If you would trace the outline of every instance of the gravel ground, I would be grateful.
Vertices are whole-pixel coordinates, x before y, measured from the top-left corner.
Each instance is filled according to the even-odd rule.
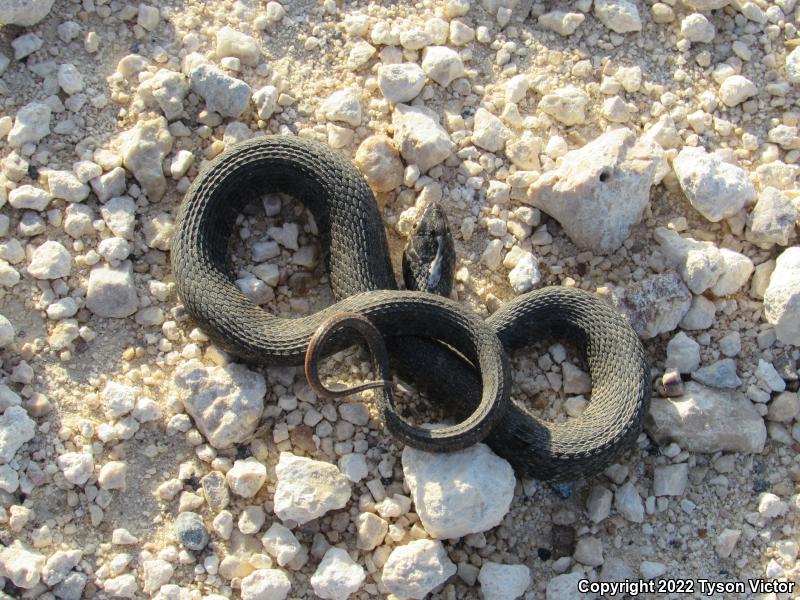
[[[504,0],[230,2],[82,0],[5,0],[0,9],[0,326],[0,597],[284,600],[288,598],[598,598],[626,590],[579,591],[579,583],[635,580],[646,598],[794,598],[800,575],[799,423],[800,251],[795,245],[800,197],[800,43],[796,0],[583,0],[575,2]],[[458,258],[454,298],[484,317],[529,289],[558,284],[593,291],[626,314],[648,352],[656,394],[637,446],[594,477],[559,485],[523,479],[483,444],[454,455],[431,456],[397,444],[377,421],[369,392],[340,402],[318,399],[299,370],[243,366],[214,346],[181,307],[169,267],[169,240],[182,196],[205,163],[237,141],[264,134],[298,135],[327,143],[355,161],[377,194],[396,268],[412,225],[424,205],[439,200],[449,219]],[[285,316],[306,314],[332,302],[313,221],[293,198],[267,193],[239,218],[231,250],[239,287],[267,310]],[[567,339],[542,341],[514,355],[514,399],[548,420],[578,419],[592,392],[581,358]],[[346,384],[373,376],[367,355],[349,350],[327,361],[328,375]],[[405,415],[419,423],[444,417],[406,389]],[[788,591],[752,590],[747,581],[780,583]],[[743,589],[710,589],[723,581]]]

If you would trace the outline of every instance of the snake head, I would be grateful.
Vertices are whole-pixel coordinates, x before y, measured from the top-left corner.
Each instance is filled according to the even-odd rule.
[[[403,253],[402,262],[403,277],[407,289],[437,294],[448,297],[452,288],[455,266],[455,252],[452,238],[444,211],[438,203],[430,203],[424,210],[414,225]]]

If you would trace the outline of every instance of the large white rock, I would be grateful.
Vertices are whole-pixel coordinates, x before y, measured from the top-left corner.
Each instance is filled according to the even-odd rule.
[[[719,95],[724,104],[730,107],[736,106],[749,98],[754,96],[758,93],[758,89],[753,82],[741,75],[732,75],[724,80],[720,86],[719,91]]]
[[[135,313],[138,308],[138,298],[133,279],[131,261],[126,261],[115,267],[106,265],[93,268],[89,276],[88,290],[85,304],[88,309],[97,316],[106,317],[123,318]]]
[[[378,71],[378,85],[385,99],[391,104],[395,104],[412,101],[420,93],[425,83],[426,75],[423,69],[415,63],[400,63],[381,66]]]
[[[676,231],[662,227],[658,227],[654,236],[667,260],[673,267],[677,269],[691,291],[700,295],[709,288],[716,296],[724,296],[733,294],[745,284],[753,270],[752,261],[744,255],[724,248],[719,250],[713,242],[699,241],[689,237],[681,237]]]
[[[302,546],[291,531],[284,526],[278,523],[273,523],[267,531],[261,538],[262,544],[269,554],[275,558],[280,566],[284,566],[291,562],[302,550]]]
[[[786,73],[789,80],[793,83],[800,83],[800,45],[787,55],[785,63]]]
[[[262,486],[266,479],[266,467],[253,457],[250,457],[244,460],[236,460],[233,466],[226,472],[226,480],[232,492],[244,498],[250,498],[256,495]]]
[[[216,112],[223,116],[238,117],[249,105],[252,89],[244,81],[229,76],[216,66],[205,64],[200,64],[191,71],[191,88],[206,101],[206,108],[210,111]]]
[[[392,123],[395,130],[394,139],[403,157],[407,163],[416,164],[423,173],[450,157],[456,148],[456,144],[451,140],[447,132],[440,124],[437,115],[429,108],[398,104],[392,114]]]
[[[290,520],[302,525],[331,511],[343,508],[351,497],[351,484],[335,465],[298,456],[288,452],[282,452],[276,468],[277,482],[274,498],[274,514],[283,521]]]
[[[481,107],[475,112],[472,140],[475,145],[490,152],[497,152],[503,149],[507,140],[511,136],[511,132],[498,117]]]
[[[483,563],[478,577],[481,587],[481,592],[484,600],[513,600],[523,595],[531,582],[530,569],[524,565],[506,565],[488,561]]]
[[[24,589],[34,588],[40,581],[40,574],[45,564],[45,556],[25,546],[19,539],[15,539],[10,545],[0,548],[0,577],[8,578],[14,586]]]
[[[250,66],[256,66],[261,56],[261,52],[255,39],[248,35],[235,30],[225,25],[216,32],[216,54],[218,58],[229,57],[234,57],[239,59],[241,63]]]
[[[422,59],[422,68],[430,79],[444,87],[448,86],[452,81],[464,75],[464,66],[460,55],[454,50],[445,46],[428,46],[423,50]]]
[[[629,481],[617,489],[614,498],[614,506],[619,513],[628,521],[641,524],[644,520],[644,506],[637,488]]]
[[[581,89],[571,85],[557,89],[553,92],[544,95],[538,104],[538,108],[567,126],[584,123],[585,119],[584,110],[590,99],[588,95]]]
[[[683,191],[694,208],[710,221],[717,222],[725,218],[731,217],[737,213],[748,203],[755,199],[756,192],[745,171],[739,167],[723,161],[718,155],[706,153],[703,148],[685,147],[673,160],[673,168]]]
[[[329,600],[345,600],[360,588],[366,576],[364,569],[353,561],[346,550],[334,547],[329,549],[325,554],[317,569],[310,579],[311,586],[318,597]]]
[[[617,250],[629,235],[632,227],[639,222],[648,203],[658,164],[663,158],[663,150],[653,142],[638,140],[633,132],[625,127],[607,132],[580,149],[566,153],[559,167],[542,175],[528,190],[528,199],[535,206],[558,220],[571,240],[581,247],[605,254]]]
[[[17,209],[23,210],[25,209],[43,212],[51,201],[51,196],[43,189],[27,184],[15,188],[8,193],[8,201],[11,206]]]
[[[33,253],[27,270],[29,274],[38,279],[57,279],[66,277],[71,273],[72,267],[72,257],[68,250],[59,242],[51,241],[46,241],[35,249]]]
[[[403,182],[404,166],[397,149],[391,139],[382,135],[374,135],[367,138],[360,144],[355,156],[355,163],[367,180],[371,188],[377,192],[388,192],[398,187]]]
[[[90,187],[79,179],[76,175],[69,171],[59,170],[51,170],[46,173],[48,187],[52,198],[60,198],[70,202],[81,202],[87,198],[90,192]]]
[[[6,464],[12,461],[18,449],[25,443],[33,438],[35,434],[35,422],[29,418],[25,409],[19,406],[9,406],[0,418],[0,464]]]
[[[168,121],[173,121],[182,115],[184,108],[183,101],[190,88],[189,80],[182,73],[165,69],[161,69],[151,77],[140,84],[138,88],[138,94],[147,107],[159,107]]]
[[[359,88],[351,87],[336,91],[327,98],[321,105],[320,110],[323,115],[328,121],[341,122],[357,127],[361,122],[362,117],[361,98],[361,92]]]
[[[792,247],[785,250],[776,260],[775,268],[770,277],[768,285],[764,295],[764,313],[768,322],[774,325],[777,338],[785,344],[800,345],[800,247]]]
[[[14,124],[8,135],[8,142],[13,148],[18,148],[27,143],[37,144],[43,138],[50,134],[50,123],[52,110],[49,105],[42,103],[32,102],[20,108],[16,115]]]
[[[67,481],[75,485],[81,486],[86,483],[93,474],[94,470],[94,462],[91,453],[75,452],[68,452],[57,457],[57,463]]]
[[[247,440],[252,434],[257,426],[263,410],[263,403],[266,392],[266,384],[263,376],[238,363],[214,367],[205,367],[201,361],[194,359],[182,364],[176,369],[173,378],[174,389],[178,399],[182,401],[187,413],[193,418],[197,426],[212,446],[218,449],[224,449]]]
[[[509,510],[516,481],[511,467],[508,462],[494,454],[487,445],[480,443],[461,451],[448,453],[431,453],[405,446],[402,455],[403,472],[418,514],[423,525],[433,538],[453,539],[488,530],[498,525]]]
[[[5,25],[16,25],[26,27],[32,26],[40,21],[48,15],[53,5],[55,0],[4,0],[0,5],[0,24]]]
[[[172,150],[173,140],[168,128],[167,120],[163,117],[157,117],[152,119],[139,121],[134,128],[120,135],[118,141],[125,168],[133,174],[150,200],[156,201],[161,199],[166,189],[166,181],[163,171],[164,158]]]
[[[667,354],[665,366],[668,368],[675,368],[681,373],[690,373],[698,368],[700,364],[700,345],[682,331],[677,334],[668,342],[666,350]]]
[[[572,35],[585,20],[585,15],[578,12],[568,12],[564,10],[554,10],[538,16],[538,25],[564,36]]]
[[[617,33],[623,33],[641,31],[642,25],[636,4],[630,0],[595,0],[594,5],[594,14],[605,26]]]
[[[692,295],[676,273],[671,273],[664,275],[655,275],[634,284],[612,288],[611,300],[613,305],[622,312],[638,335],[644,339],[648,339],[675,329],[691,307]]]
[[[746,239],[763,249],[768,249],[777,244],[786,246],[793,235],[798,217],[798,209],[790,199],[781,191],[773,187],[767,187],[758,195],[758,201],[749,215],[747,221]]]
[[[241,579],[241,600],[284,600],[287,596],[291,588],[291,582],[288,577],[283,571],[276,569],[258,569]]]
[[[752,453],[761,453],[766,440],[766,428],[762,419],[747,398],[737,392],[710,388],[690,380],[686,385],[683,396],[674,398],[653,397],[645,423],[646,430],[658,444],[664,445],[674,442],[687,451],[710,453],[721,451]]]
[[[457,569],[455,564],[448,557],[443,545],[440,541],[421,539],[402,546],[398,546],[392,551],[383,567],[382,582],[389,592],[401,598],[421,600],[431,591],[455,574]]]

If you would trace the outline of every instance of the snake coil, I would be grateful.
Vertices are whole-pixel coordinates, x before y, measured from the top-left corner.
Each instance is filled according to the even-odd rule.
[[[403,441],[422,448],[455,450],[485,438],[494,451],[511,462],[521,475],[541,479],[565,480],[594,474],[605,467],[638,436],[650,397],[649,371],[642,346],[633,330],[618,313],[587,292],[553,286],[519,296],[483,322],[451,301],[432,294],[397,290],[382,220],[372,192],[352,163],[320,143],[289,136],[269,136],[246,141],[227,150],[210,162],[195,179],[180,209],[172,242],[171,262],[180,299],[198,324],[223,348],[244,359],[269,365],[302,365],[307,345],[318,326],[333,314],[346,310],[368,316],[386,339],[393,364],[399,375],[428,392],[454,416],[465,420],[446,433],[412,431]],[[314,214],[336,304],[311,315],[288,320],[270,315],[245,296],[234,283],[228,250],[235,216],[249,201],[266,192],[285,192],[297,198]],[[557,424],[540,420],[517,403],[505,406],[511,384],[505,350],[521,348],[552,331],[576,343],[588,366],[593,383],[592,398],[582,416]]]

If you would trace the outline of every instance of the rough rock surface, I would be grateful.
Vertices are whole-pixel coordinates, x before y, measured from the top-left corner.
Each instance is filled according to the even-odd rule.
[[[161,199],[166,188],[166,181],[163,171],[163,164],[166,156],[172,148],[173,140],[168,128],[167,120],[163,117],[159,117],[146,121],[141,121],[131,130],[119,137],[120,150],[125,168],[133,174],[150,200],[157,201]]]
[[[715,222],[733,216],[756,197],[756,192],[745,171],[739,167],[723,161],[717,154],[705,152],[702,148],[685,147],[673,160],[673,167],[681,187],[694,208],[710,221]]]
[[[513,600],[523,595],[531,582],[530,571],[525,565],[507,565],[490,562],[484,562],[478,576],[481,587],[481,594],[485,600]]]
[[[456,573],[456,565],[451,562],[441,542],[423,539],[413,541],[405,545],[398,546],[392,551],[383,567],[382,580],[389,592],[401,598],[422,599],[432,590]]]
[[[675,329],[691,306],[692,296],[687,287],[675,273],[665,275],[656,275],[626,287],[614,288],[611,299],[614,306],[624,314],[637,334],[645,340]]]
[[[240,364],[232,364],[222,367],[205,367],[198,359],[184,363],[175,373],[173,382],[176,395],[203,434],[212,446],[219,449],[228,448],[249,438],[254,431],[261,416],[266,389],[264,377]]]
[[[364,569],[352,560],[348,552],[339,548],[331,548],[325,554],[316,571],[311,577],[310,582],[315,594],[321,598],[331,600],[344,600],[360,588],[366,576]]]
[[[35,432],[35,422],[29,418],[25,409],[19,406],[10,406],[0,417],[0,464],[6,464],[12,461],[18,449],[29,440],[33,439]]]
[[[764,295],[764,314],[768,322],[774,325],[777,338],[787,344],[800,345],[800,248],[792,246],[779,255]]]
[[[564,157],[560,167],[542,176],[529,188],[528,197],[531,203],[559,221],[572,241],[581,248],[605,254],[617,250],[629,235],[632,227],[639,222],[650,198],[650,189],[654,182],[657,164],[664,152],[653,142],[639,141],[631,130],[622,128],[607,132],[581,148],[570,152]]]
[[[462,451],[449,453],[429,453],[406,446],[402,453],[403,472],[420,519],[427,532],[435,538],[444,539],[459,538],[471,533],[482,532],[499,524],[509,509],[516,480],[510,465],[491,451],[488,446],[480,443]]]
[[[750,401],[739,393],[709,388],[696,382],[687,382],[683,396],[675,398],[653,398],[646,420],[646,430],[660,444],[677,443],[681,448],[691,451],[709,453],[721,451],[753,453],[761,453],[766,440],[766,428],[763,420],[754,409]]]
[[[16,25],[26,27],[32,26],[40,21],[47,16],[53,5],[55,0],[5,0],[0,7],[0,24],[7,25]]]
[[[132,273],[132,265],[128,260],[115,267],[107,265],[96,267],[90,271],[86,303],[86,307],[96,315],[102,317],[124,318],[131,315],[137,311],[139,304]]]
[[[404,159],[409,163],[416,164],[421,172],[426,172],[431,168],[448,158],[454,151],[456,147],[447,132],[442,128],[436,115],[433,111],[424,107],[410,106],[400,104],[395,107],[392,117],[392,122],[395,128],[395,141]]]
[[[282,521],[291,520],[301,525],[330,511],[344,507],[350,499],[351,484],[335,465],[298,456],[288,452],[282,452],[276,469],[277,479],[274,501],[274,512]]]

